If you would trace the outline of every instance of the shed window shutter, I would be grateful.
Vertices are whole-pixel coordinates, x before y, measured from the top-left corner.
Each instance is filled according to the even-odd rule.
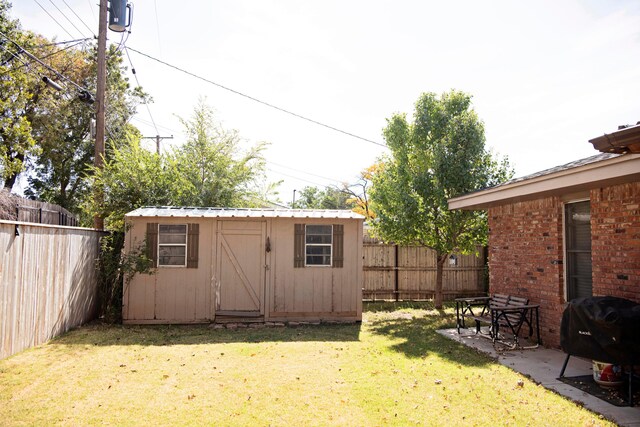
[[[199,248],[199,224],[192,224],[188,224],[187,254],[187,268],[198,268]]]
[[[299,268],[304,267],[305,263],[305,224],[295,224],[294,249],[294,268]]]
[[[158,223],[147,223],[146,238],[146,254],[149,259],[152,260],[152,264],[154,268],[157,267],[158,253]]]
[[[333,245],[332,249],[333,267],[336,268],[343,268],[344,258],[344,251],[343,247],[344,235],[344,225],[339,224],[337,225],[333,225]]]

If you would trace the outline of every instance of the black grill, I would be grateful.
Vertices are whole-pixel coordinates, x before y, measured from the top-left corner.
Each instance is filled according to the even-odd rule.
[[[627,299],[606,296],[600,297],[577,298],[571,301],[564,310],[562,319],[560,340],[562,349],[568,354],[609,363],[624,364],[636,364],[640,362],[640,305]]]
[[[560,334],[560,343],[562,348],[567,354],[560,376],[562,377],[570,356],[576,356],[618,365],[628,365],[629,377],[629,404],[632,405],[632,392],[631,388],[634,365],[640,364],[640,304],[626,299],[608,296],[598,297],[577,298],[569,302],[563,313]]]

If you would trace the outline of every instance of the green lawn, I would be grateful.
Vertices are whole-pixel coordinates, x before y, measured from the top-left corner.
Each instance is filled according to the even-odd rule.
[[[487,426],[504,425],[559,426],[612,425],[598,416],[532,382],[489,358],[437,334],[436,329],[454,325],[453,310],[437,311],[424,304],[368,304],[362,324],[288,327],[260,329],[215,330],[206,326],[112,326],[93,324],[73,331],[47,344],[0,361],[0,425],[197,425],[286,426],[335,425],[363,426],[394,425],[454,425]]]

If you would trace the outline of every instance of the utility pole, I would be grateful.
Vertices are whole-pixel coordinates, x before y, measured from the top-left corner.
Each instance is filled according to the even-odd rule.
[[[160,142],[165,139],[173,139],[173,135],[169,136],[161,136],[157,135],[154,137],[143,137],[140,139],[155,139],[156,143],[156,150],[158,155],[160,155]]]
[[[103,159],[105,151],[104,145],[105,141],[105,104],[106,82],[106,51],[108,0],[100,0],[99,9],[99,25],[97,55],[97,75],[96,98],[96,135],[94,156],[94,164],[96,168],[103,169]],[[94,229],[104,230],[104,219],[98,214],[94,216]],[[103,188],[96,188],[94,191],[97,206],[101,205],[104,198]]]

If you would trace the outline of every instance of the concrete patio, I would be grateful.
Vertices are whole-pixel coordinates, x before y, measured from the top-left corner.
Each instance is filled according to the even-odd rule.
[[[640,407],[636,406],[632,407],[618,407],[569,385],[562,382],[557,379],[566,356],[561,350],[540,347],[533,349],[497,352],[494,348],[491,340],[476,334],[474,330],[462,329],[460,335],[454,327],[453,329],[437,331],[442,335],[494,357],[499,363],[527,376],[544,387],[554,391],[574,401],[582,402],[585,407],[622,426],[635,427],[640,427]],[[566,377],[592,374],[591,362],[577,357],[571,357],[565,372]]]

